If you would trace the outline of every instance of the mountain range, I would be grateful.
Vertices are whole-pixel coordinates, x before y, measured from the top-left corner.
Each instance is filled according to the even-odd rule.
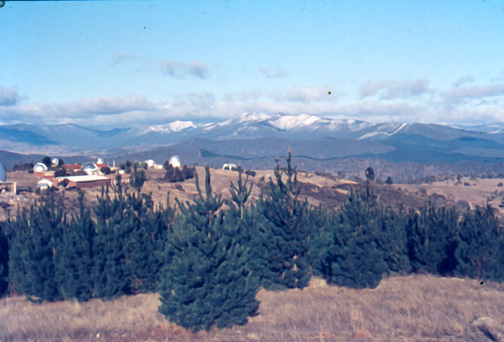
[[[286,155],[288,147],[292,149],[293,155],[305,169],[310,170],[312,164],[325,169],[332,169],[326,165],[338,164],[350,158],[380,160],[386,163],[453,164],[464,162],[493,164],[497,165],[504,162],[504,126],[499,124],[476,126],[455,127],[433,124],[407,123],[373,123],[356,120],[336,120],[308,114],[294,115],[246,113],[236,117],[211,123],[197,123],[190,121],[175,121],[164,124],[102,130],[92,129],[71,124],[61,125],[37,125],[21,124],[0,126],[0,150],[3,164],[8,167],[19,160],[29,161],[29,154],[73,157],[82,159],[100,157],[120,161],[153,159],[160,164],[176,153],[187,163],[208,163],[218,165],[224,162],[239,163],[246,167],[269,168],[274,164],[274,157]]]

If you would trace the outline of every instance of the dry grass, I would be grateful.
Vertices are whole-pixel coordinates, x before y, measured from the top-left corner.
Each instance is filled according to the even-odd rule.
[[[493,179],[489,179],[462,177],[459,183],[455,180],[450,180],[435,182],[428,184],[397,184],[393,185],[396,189],[400,189],[408,191],[412,193],[418,193],[424,191],[428,195],[437,194],[445,196],[449,200],[456,202],[459,200],[467,200],[471,208],[477,206],[485,206],[487,202],[495,208],[499,210],[500,214],[504,214],[504,208],[497,207],[502,201],[504,194],[504,187],[499,187],[498,183],[504,183],[504,179],[497,178]]]
[[[148,169],[146,174],[149,180],[144,183],[142,193],[151,193],[153,202],[165,205],[168,191],[170,195],[170,205],[174,206],[176,197],[182,202],[190,200],[197,194],[195,180],[191,179],[178,183],[168,183],[160,180],[164,177],[165,170]],[[219,169],[211,169],[211,182],[214,193],[221,194],[226,200],[231,197],[229,190],[230,182],[237,183],[238,172]],[[344,179],[333,180],[312,174],[302,172],[297,176],[300,182],[312,184],[317,187],[334,188],[341,185],[354,183]],[[269,178],[274,176],[274,172],[270,170],[256,170],[256,177],[249,177],[249,184],[254,184],[250,199],[254,200],[258,198],[261,191],[261,187],[265,185]],[[9,180],[16,181],[19,186],[36,188],[38,178],[24,171],[8,172]],[[11,200],[9,209],[10,213],[15,216],[18,204],[23,208],[29,208],[39,196],[31,193],[24,193]],[[75,191],[67,191],[59,190],[57,196],[64,198],[61,204],[68,212],[73,213],[78,209],[78,200],[79,194]],[[101,187],[83,189],[85,196],[85,202],[88,207],[94,207],[97,203],[97,199],[101,194]],[[195,167],[199,176],[201,189],[204,191],[205,172],[203,167]],[[5,220],[9,214],[0,206],[0,220]],[[308,196],[308,201],[317,206],[320,201]],[[333,189],[345,194],[349,191],[337,189]]]
[[[261,302],[258,316],[251,318],[246,326],[193,334],[168,322],[157,312],[158,296],[154,294],[125,297],[109,302],[94,301],[82,304],[65,302],[36,305],[26,301],[23,297],[8,298],[0,301],[0,340],[5,341],[213,341],[444,341],[490,341],[471,326],[471,322],[482,317],[489,317],[499,327],[504,323],[504,285],[492,283],[481,284],[477,281],[425,276],[385,278],[377,289],[357,290],[328,286],[323,281],[315,279],[307,289],[281,292],[260,291],[256,297]]]

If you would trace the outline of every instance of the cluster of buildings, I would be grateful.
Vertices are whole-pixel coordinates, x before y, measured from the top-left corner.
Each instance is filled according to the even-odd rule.
[[[44,163],[38,163],[34,165],[33,174],[40,179],[37,183],[37,188],[44,189],[61,185],[68,187],[82,188],[97,187],[112,185],[116,180],[117,171],[121,176],[121,182],[128,185],[130,175],[114,166],[109,166],[104,164],[102,159],[98,159],[97,163],[89,162],[82,164],[67,164],[61,165],[67,175],[61,176],[57,176],[56,171],[50,170]],[[55,160],[53,160],[53,165],[55,164]]]
[[[37,183],[37,188],[44,189],[61,186],[68,187],[82,188],[99,187],[114,185],[117,181],[117,174],[121,175],[121,183],[125,185],[129,183],[131,175],[115,166],[115,161],[112,167],[104,163],[103,159],[99,158],[96,162],[87,162],[83,164],[60,164],[58,157],[51,160],[52,166],[50,170],[45,163],[38,163],[33,166],[33,175],[40,179]],[[16,182],[8,182],[6,170],[0,162],[0,193],[11,193],[16,194],[17,189]],[[152,160],[147,160],[143,162],[149,168],[162,169],[164,165],[158,165]],[[176,155],[169,159],[169,164],[176,168],[181,166],[180,160]],[[60,171],[64,168],[64,172]],[[55,171],[56,168],[60,170]]]

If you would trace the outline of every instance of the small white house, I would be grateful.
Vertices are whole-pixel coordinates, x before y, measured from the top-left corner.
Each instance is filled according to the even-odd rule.
[[[147,166],[149,168],[154,168],[156,165],[155,161],[151,159],[147,160],[144,161],[144,162]]]
[[[232,163],[227,163],[223,164],[223,165],[222,169],[227,170],[232,170],[237,168],[236,164]]]
[[[53,186],[53,182],[50,180],[45,178],[40,180],[37,183],[37,188],[42,189],[42,190],[47,189]]]

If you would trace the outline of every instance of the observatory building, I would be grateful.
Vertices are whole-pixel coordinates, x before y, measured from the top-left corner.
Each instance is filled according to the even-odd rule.
[[[172,156],[169,161],[169,163],[172,167],[177,168],[177,167],[181,167],[181,163],[179,157],[177,156]]]
[[[99,174],[99,170],[98,166],[95,163],[89,162],[82,164],[82,171],[86,172],[87,175],[97,175]]]
[[[225,170],[236,170],[237,168],[236,164],[232,163],[224,163],[222,169]]]
[[[11,193],[16,194],[16,182],[8,182],[7,179],[7,175],[6,170],[3,165],[4,164],[0,163],[0,194],[7,193]]]
[[[44,172],[48,171],[48,169],[46,165],[42,163],[38,163],[36,164],[35,164],[33,169],[34,173],[37,172],[43,173]]]

